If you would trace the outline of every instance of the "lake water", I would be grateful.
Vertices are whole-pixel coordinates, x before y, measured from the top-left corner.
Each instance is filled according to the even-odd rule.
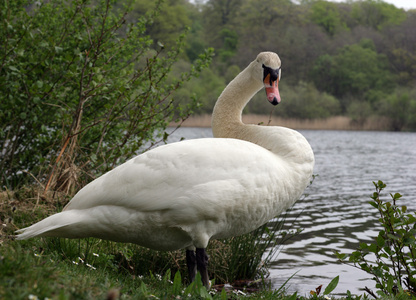
[[[288,215],[287,223],[293,229],[300,228],[304,230],[297,236],[286,243],[277,257],[270,271],[273,285],[277,288],[296,272],[296,274],[288,283],[290,292],[298,291],[299,295],[308,295],[310,291],[323,284],[325,288],[334,276],[340,275],[338,287],[334,290],[334,294],[344,294],[348,289],[354,294],[362,294],[365,286],[373,289],[374,283],[369,275],[359,269],[338,263],[333,253],[334,249],[348,254],[354,251],[360,242],[368,242],[378,235],[377,211],[367,203],[375,190],[372,181],[382,180],[387,186],[385,190],[385,199],[390,199],[389,193],[399,192],[403,195],[402,202],[408,206],[409,210],[416,211],[416,133],[386,132],[328,131],[305,130],[301,132],[307,139],[313,148],[316,160],[314,174],[318,175],[311,186],[305,191],[308,195],[305,199],[298,201]],[[212,137],[211,129],[207,128],[180,128],[169,138],[170,143],[183,137],[188,139]]]

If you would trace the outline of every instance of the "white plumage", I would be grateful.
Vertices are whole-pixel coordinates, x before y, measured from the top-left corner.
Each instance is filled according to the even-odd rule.
[[[257,91],[265,85],[269,101],[276,105],[280,101],[277,86],[280,74],[280,60],[275,53],[263,52],[229,84],[219,98],[214,109],[212,125],[215,138],[188,140],[161,146],[136,157],[98,178],[79,191],[61,213],[53,215],[29,227],[19,230],[18,240],[39,236],[52,236],[73,238],[94,237],[121,242],[129,242],[159,250],[172,250],[186,248],[191,279],[194,275],[195,263],[191,251],[201,249],[204,263],[197,259],[198,270],[206,274],[206,256],[204,251],[210,239],[230,237],[250,232],[290,207],[301,195],[308,184],[313,171],[314,157],[310,145],[300,133],[283,127],[270,127],[242,124],[241,119],[242,109]],[[208,286],[207,275],[203,275],[204,284]]]

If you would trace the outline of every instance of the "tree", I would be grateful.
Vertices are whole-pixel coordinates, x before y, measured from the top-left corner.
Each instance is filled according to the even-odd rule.
[[[400,85],[415,86],[416,82],[416,36],[414,28],[416,28],[416,11],[408,13],[407,19],[399,25],[391,26],[383,30],[383,32],[386,36],[383,49],[389,60],[392,72],[398,74],[397,78]]]
[[[397,89],[394,93],[390,94],[381,100],[378,109],[380,114],[388,117],[391,121],[391,126],[394,131],[400,131],[404,129],[416,129],[416,92],[408,89]]]
[[[380,0],[365,0],[361,1],[353,2],[353,8],[351,12],[352,18],[356,20],[359,24],[374,28],[375,29],[380,30],[389,25],[398,24],[402,23],[406,18],[406,14],[404,10],[398,8],[393,5]]]
[[[346,26],[342,22],[340,16],[337,5],[335,3],[319,0],[312,3],[310,10],[310,18],[312,22],[318,25],[323,28],[328,35],[333,36],[337,30]]]
[[[138,151],[142,151],[145,144],[167,136],[163,131],[173,118],[185,119],[196,105],[195,101],[186,106],[180,105],[171,97],[174,92],[208,65],[211,55],[211,49],[202,55],[188,71],[174,77],[171,71],[184,46],[184,36],[179,37],[177,44],[169,50],[151,48],[153,41],[146,33],[147,28],[156,16],[160,2],[155,9],[132,24],[127,22],[128,10],[113,9],[111,0],[105,0],[92,4],[90,0],[79,0],[71,2],[56,0],[41,4],[26,0],[2,1],[0,35],[0,106],[1,126],[0,141],[3,147],[2,159],[0,165],[2,185],[12,186],[28,171],[41,182],[53,183],[55,187],[69,192],[81,177],[86,181],[124,161]]]
[[[232,52],[237,44],[238,42],[238,35],[235,27],[235,23],[239,9],[244,1],[238,0],[209,0],[205,5],[201,13],[203,18],[204,36],[209,44],[217,50],[224,49],[225,52]]]
[[[312,119],[327,118],[340,112],[340,103],[336,98],[324,92],[324,93],[319,92],[312,83],[299,82],[296,86],[291,87],[284,90],[284,104],[279,109],[279,116],[302,119]]]
[[[157,43],[162,44],[167,47],[171,47],[175,45],[177,36],[192,25],[191,15],[196,13],[196,8],[186,0],[163,0],[157,8],[162,12],[155,17],[146,27],[146,33],[151,36],[156,46]],[[134,22],[142,16],[155,9],[155,0],[141,0],[132,2],[131,11],[128,16],[127,21]]]
[[[343,97],[349,95],[362,95],[365,100],[374,102],[378,100],[374,96],[376,91],[392,91],[394,87],[394,79],[388,68],[388,64],[385,55],[375,53],[373,41],[364,39],[358,44],[343,47],[335,56],[323,55],[316,62],[312,74],[316,86],[325,91],[339,97]]]

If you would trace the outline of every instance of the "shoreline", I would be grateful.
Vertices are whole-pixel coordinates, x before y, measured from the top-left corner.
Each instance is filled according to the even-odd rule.
[[[266,115],[260,115],[248,114],[242,116],[242,119],[245,124],[254,124],[276,126],[282,126],[297,130],[346,130],[369,131],[391,131],[390,120],[385,117],[368,117],[365,121],[361,122],[354,121],[350,118],[345,116],[335,116],[324,119],[306,119],[284,118],[274,116],[270,117]],[[211,115],[205,114],[203,115],[197,115],[191,116],[183,122],[182,127],[211,127]],[[171,123],[171,126],[176,126],[178,123]]]

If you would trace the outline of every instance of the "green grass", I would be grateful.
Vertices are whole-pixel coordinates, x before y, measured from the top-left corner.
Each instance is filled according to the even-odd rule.
[[[42,248],[48,245],[47,239],[38,239],[31,241],[19,241],[3,244],[0,260],[0,299],[108,299],[109,294],[120,295],[120,299],[193,299],[197,298],[210,299],[251,298],[256,299],[261,296],[265,299],[275,299],[283,297],[282,292],[272,291],[268,289],[260,290],[253,294],[233,290],[228,292],[213,289],[208,293],[199,280],[196,284],[188,285],[183,283],[183,279],[178,271],[175,276],[168,270],[163,276],[150,273],[143,276],[133,274],[116,263],[114,256],[108,254],[91,252],[91,257],[96,257],[88,262],[79,256],[75,258],[75,252],[71,252],[79,245],[79,240],[55,240],[54,243],[65,243],[64,249]],[[90,250],[95,251],[96,244]],[[81,240],[82,245],[88,242]],[[95,244],[100,243],[94,240]]]
[[[4,249],[1,259],[0,266],[0,272],[2,279],[2,283],[0,289],[0,297],[7,299],[29,299],[29,295],[34,295],[41,299],[49,298],[58,299],[94,299],[105,298],[105,294],[110,290],[116,287],[132,286],[132,279],[127,277],[121,278],[114,278],[112,272],[106,272],[105,269],[97,271],[82,265],[76,265],[68,260],[63,260],[56,254],[45,254],[39,251],[42,249],[36,243],[28,242],[20,242],[12,244]]]
[[[281,242],[282,236],[276,230],[282,225],[275,221],[272,228],[265,226],[253,233],[232,239],[221,241],[212,241],[207,251],[210,256],[210,277],[214,279],[215,285],[208,293],[200,282],[188,285],[184,251],[165,252],[153,251],[136,245],[118,243],[91,238],[85,239],[41,238],[19,241],[13,239],[15,230],[29,225],[51,214],[61,210],[64,198],[59,201],[41,198],[34,188],[26,188],[14,193],[9,191],[0,193],[0,299],[162,299],[191,299],[198,298],[207,299],[254,298],[275,299],[283,297],[283,289],[273,292],[264,279],[269,261],[273,259],[277,248],[270,247]],[[232,289],[226,292],[221,283],[232,283],[238,280],[246,283],[242,290]]]

